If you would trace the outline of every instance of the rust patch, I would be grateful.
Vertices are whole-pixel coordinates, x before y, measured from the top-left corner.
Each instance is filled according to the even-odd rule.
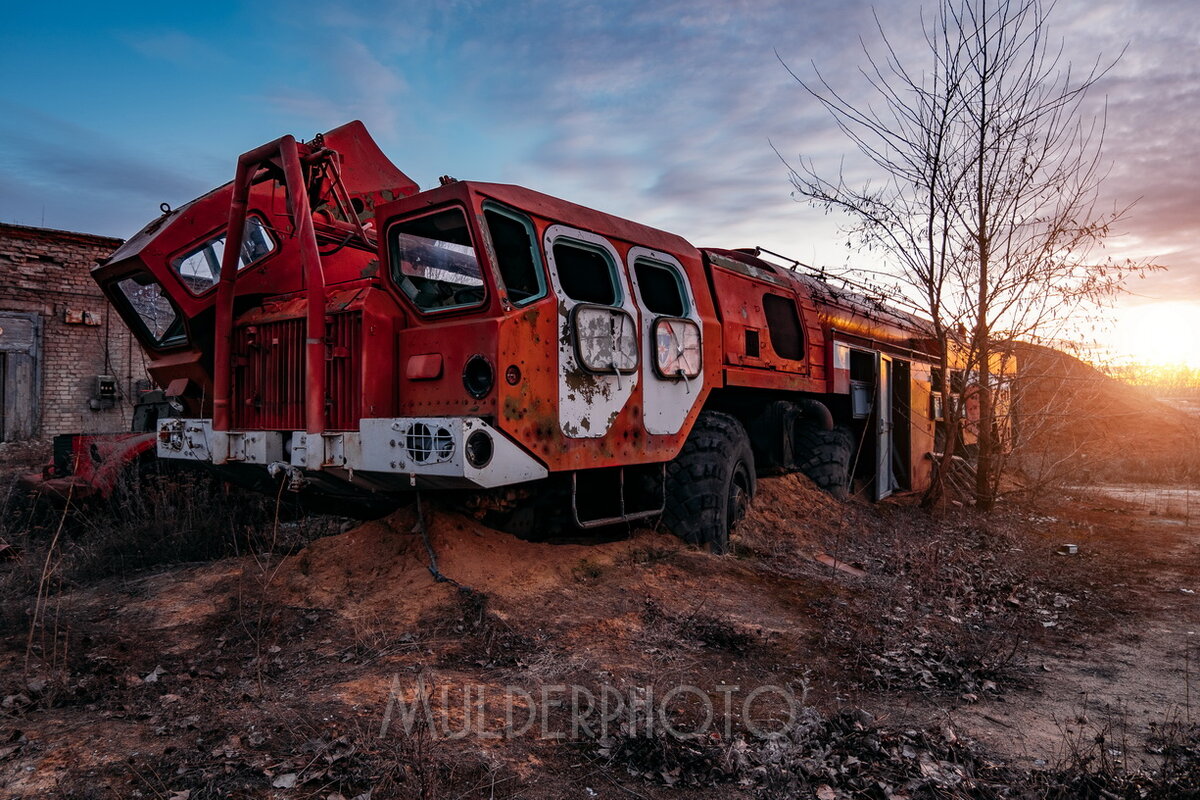
[[[611,388],[607,382],[602,382],[597,376],[582,369],[577,369],[565,373],[564,381],[568,389],[573,393],[578,393],[586,403],[593,404],[598,394],[606,399],[610,396]]]

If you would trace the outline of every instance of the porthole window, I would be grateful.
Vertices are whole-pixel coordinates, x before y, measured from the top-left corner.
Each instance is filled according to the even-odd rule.
[[[798,312],[794,298],[768,293],[763,296],[763,308],[767,323],[771,346],[775,353],[782,358],[799,361],[804,359],[804,340]]]

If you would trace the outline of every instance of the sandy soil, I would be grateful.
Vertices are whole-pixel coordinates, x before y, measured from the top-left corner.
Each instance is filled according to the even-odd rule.
[[[1200,528],[1168,506],[1151,512],[1120,492],[1071,494],[1054,506],[1010,510],[999,522],[943,521],[938,535],[978,529],[953,570],[1010,576],[943,605],[937,589],[922,593],[923,570],[941,570],[944,551],[921,549],[929,522],[904,499],[878,507],[835,502],[798,477],[769,478],[729,557],[716,557],[686,547],[666,534],[642,529],[619,541],[586,545],[533,544],[490,530],[450,510],[430,509],[425,526],[446,582],[435,582],[413,509],[315,541],[294,556],[247,556],[64,587],[53,595],[30,648],[23,627],[6,629],[0,656],[0,797],[189,797],[348,797],[374,788],[374,797],[675,797],[683,791],[601,759],[591,745],[534,738],[454,740],[385,737],[379,732],[392,686],[415,687],[419,674],[433,687],[582,685],[650,688],[786,685],[823,713],[862,708],[880,725],[951,727],[959,738],[975,740],[996,761],[1029,766],[1052,765],[1102,732],[1122,759],[1152,761],[1155,725],[1200,714],[1200,602]],[[881,652],[953,645],[971,625],[993,636],[1011,628],[1016,656],[984,684],[965,666],[961,683],[880,685],[873,670]],[[688,796],[757,796],[755,787],[736,784],[687,789]],[[917,599],[893,624],[884,622],[905,592]],[[852,566],[848,572],[818,562],[823,553]],[[1055,555],[1065,542],[1079,545],[1075,555]]]

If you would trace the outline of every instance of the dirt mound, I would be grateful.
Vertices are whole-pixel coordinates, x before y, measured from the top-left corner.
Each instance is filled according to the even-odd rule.
[[[525,797],[536,800],[562,797],[568,780],[578,796],[676,798],[682,787],[703,798],[791,796],[816,789],[820,797],[898,786],[910,795],[996,793],[1003,782],[1019,796],[1070,795],[1055,773],[1028,767],[1068,746],[1122,747],[1120,776],[1149,756],[1197,752],[1193,732],[1172,739],[1196,621],[1196,540],[1185,519],[1153,517],[1072,500],[1062,509],[1011,508],[986,518],[960,508],[932,518],[903,503],[836,502],[799,475],[761,480],[755,504],[723,557],[686,546],[662,530],[634,530],[626,539],[585,546],[526,543],[443,508],[427,509],[429,541],[445,574],[477,590],[470,594],[434,580],[413,509],[315,541],[293,556],[289,547],[99,580],[58,581],[8,597],[10,608],[47,609],[39,621],[13,615],[0,649],[0,782],[15,796],[232,796]],[[573,731],[575,686],[592,698],[624,697],[613,728]],[[1064,786],[1098,785],[1124,797],[1133,789],[1095,776],[1091,750],[1076,749],[1086,772],[1063,773]],[[521,735],[504,728],[508,686],[529,694],[518,699],[538,724]],[[751,735],[750,717],[774,726],[793,716],[777,701],[785,689],[799,705],[786,738]],[[419,685],[428,688],[433,710],[409,731],[399,699],[414,709]],[[680,739],[663,734],[663,719],[704,734]],[[852,572],[813,561],[822,552],[859,569]],[[1080,544],[1072,556],[1051,556],[1063,541]],[[27,547],[50,538],[44,532],[20,540]],[[27,568],[42,570],[44,551]]]
[[[820,489],[807,477],[797,473],[759,480],[757,493],[751,510],[740,529],[743,535],[762,535],[779,536],[812,542],[814,531],[837,527],[837,522],[854,506],[833,497]]]
[[[399,622],[414,622],[426,612],[451,600],[457,590],[453,583],[436,581],[429,570],[430,558],[417,527],[416,508],[409,508],[335,536],[319,539],[283,562],[274,582],[287,605],[334,610],[351,617],[380,616]],[[426,529],[441,572],[453,581],[508,604],[520,605],[566,584],[576,584],[582,562],[586,570],[603,571],[648,547],[661,551],[684,551],[690,549],[664,530],[638,529],[621,541],[581,545],[574,544],[552,545],[528,542],[491,529],[476,520],[447,509],[425,509]],[[833,533],[851,522],[854,507],[828,496],[800,474],[760,480],[758,493],[750,512],[735,533],[734,547],[746,552],[769,552],[805,560],[822,551],[821,535]]]
[[[337,536],[320,539],[283,563],[277,582],[290,605],[336,610],[348,616],[385,616],[396,621],[414,621],[430,609],[449,602],[457,590],[452,582],[436,582],[429,569],[430,558],[417,527],[416,509],[410,507]],[[573,578],[573,571],[584,558],[601,569],[626,554],[645,536],[656,536],[661,546],[681,549],[683,545],[667,535],[645,532],[628,540],[594,545],[547,545],[523,541],[511,535],[493,530],[469,517],[445,509],[425,509],[425,523],[440,572],[454,582],[503,601],[521,603],[538,596]]]
[[[1118,381],[1068,354],[1039,345],[1020,344],[1016,351],[1020,378],[1015,397],[1018,465],[1034,479],[1068,477],[1073,480],[1194,482],[1200,480],[1200,424],[1194,418],[1156,399],[1149,391]]]

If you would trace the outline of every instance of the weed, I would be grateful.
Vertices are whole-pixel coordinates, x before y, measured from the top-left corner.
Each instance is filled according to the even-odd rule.
[[[583,583],[592,583],[599,579],[604,573],[604,566],[587,558],[583,558],[572,568],[571,573],[576,582]]]
[[[396,631],[377,611],[360,611],[349,618],[351,645],[346,655],[352,655],[358,663],[365,663],[399,653],[415,649],[419,645],[413,633]]]
[[[636,565],[647,565],[659,563],[669,563],[679,552],[679,547],[664,536],[661,540],[648,543],[630,550],[625,557],[628,563]]]
[[[651,638],[657,640],[660,647],[680,647],[687,649],[696,645],[709,649],[740,653],[760,643],[757,636],[741,628],[729,618],[722,619],[703,612],[703,603],[690,613],[685,615],[669,612],[652,600],[647,600],[643,606],[642,617]]]

